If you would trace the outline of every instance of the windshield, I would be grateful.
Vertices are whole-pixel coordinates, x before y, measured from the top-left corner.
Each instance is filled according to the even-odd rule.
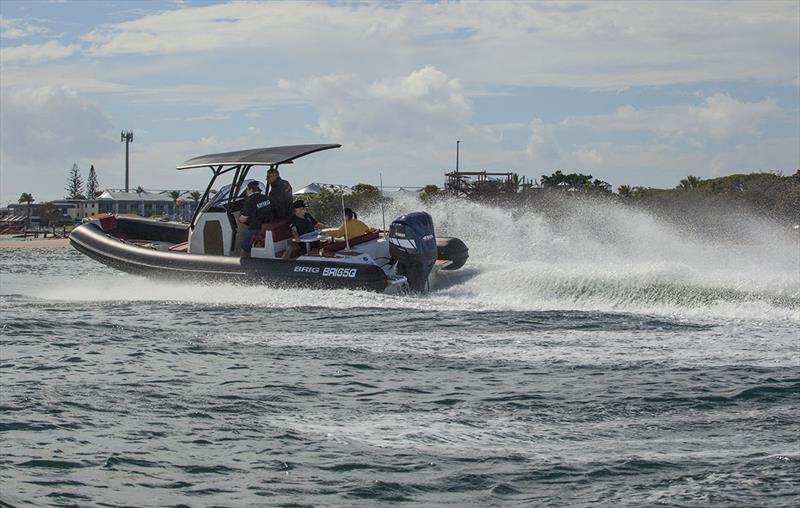
[[[226,185],[219,190],[211,199],[209,208],[225,208],[231,189],[232,185]],[[253,181],[258,181],[253,179],[247,179],[242,184],[240,193],[234,201],[236,201],[244,198],[245,194],[245,190],[248,184]],[[258,182],[262,193],[265,192],[265,186],[262,182]]]

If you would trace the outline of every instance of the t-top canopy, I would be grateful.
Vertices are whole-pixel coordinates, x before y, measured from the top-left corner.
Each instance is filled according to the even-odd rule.
[[[341,144],[313,144],[311,145],[295,145],[263,148],[205,155],[190,159],[177,166],[178,170],[200,167],[216,166],[251,165],[264,165],[268,166],[289,163],[293,160],[319,151],[341,147]]]

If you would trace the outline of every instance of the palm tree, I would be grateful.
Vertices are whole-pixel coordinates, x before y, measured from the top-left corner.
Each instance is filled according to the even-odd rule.
[[[594,179],[591,185],[591,189],[602,192],[607,193],[612,193],[612,187],[609,183],[599,179]]]
[[[27,203],[27,210],[26,229],[30,229],[31,207],[31,203],[36,200],[30,193],[22,192],[17,202],[21,204],[23,203]]]
[[[189,193],[189,195],[193,201],[193,204],[191,212],[194,213],[202,196],[202,193],[198,191],[193,191]]]
[[[620,185],[618,188],[618,192],[619,196],[626,200],[631,198],[633,195],[633,191],[631,186],[629,185]]]
[[[172,198],[174,206],[173,212],[177,214],[177,209],[182,203],[182,201],[179,201],[180,195],[181,195],[181,191],[177,190],[172,190],[174,191],[169,191],[168,195]]]
[[[698,189],[702,180],[698,177],[690,175],[686,178],[681,180],[679,185],[677,188],[685,190]]]

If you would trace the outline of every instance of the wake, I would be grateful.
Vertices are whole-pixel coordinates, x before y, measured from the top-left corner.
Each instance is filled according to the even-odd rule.
[[[308,306],[339,309],[370,308],[458,311],[515,311],[574,310],[639,313],[691,318],[725,318],[800,321],[800,234],[759,216],[714,214],[713,232],[687,224],[674,224],[648,213],[619,203],[566,198],[547,210],[505,209],[450,198],[426,205],[409,195],[394,201],[385,215],[390,219],[407,211],[426,209],[433,215],[437,236],[456,236],[467,242],[471,256],[463,270],[442,273],[436,291],[423,296],[390,296],[343,290],[317,290],[168,283],[128,276],[105,268],[79,279],[49,276],[46,284],[29,284],[22,291],[25,295],[51,300],[82,301],[156,301],[225,306],[243,303],[271,308]],[[368,224],[381,225],[381,212],[362,213]],[[696,222],[709,225],[708,216]],[[720,236],[719,231],[735,232]]]

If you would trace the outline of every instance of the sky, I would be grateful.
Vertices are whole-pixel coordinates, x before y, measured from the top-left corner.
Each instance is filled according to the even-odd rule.
[[[132,130],[131,187],[194,190],[207,185],[208,170],[175,171],[181,161],[203,154],[288,144],[341,143],[342,148],[305,157],[282,171],[296,190],[310,182],[378,184],[380,174],[386,186],[443,185],[444,173],[455,168],[456,141],[460,139],[460,170],[514,172],[535,180],[556,170],[591,174],[614,185],[673,187],[689,173],[704,178],[763,170],[792,174],[800,168],[800,1],[706,2],[534,2],[514,1],[392,2],[40,1],[0,0],[0,203],[16,202],[21,192],[31,192],[38,201],[62,198],[69,170],[75,162],[85,178],[94,164],[101,188],[124,188],[124,148],[119,131]]]

